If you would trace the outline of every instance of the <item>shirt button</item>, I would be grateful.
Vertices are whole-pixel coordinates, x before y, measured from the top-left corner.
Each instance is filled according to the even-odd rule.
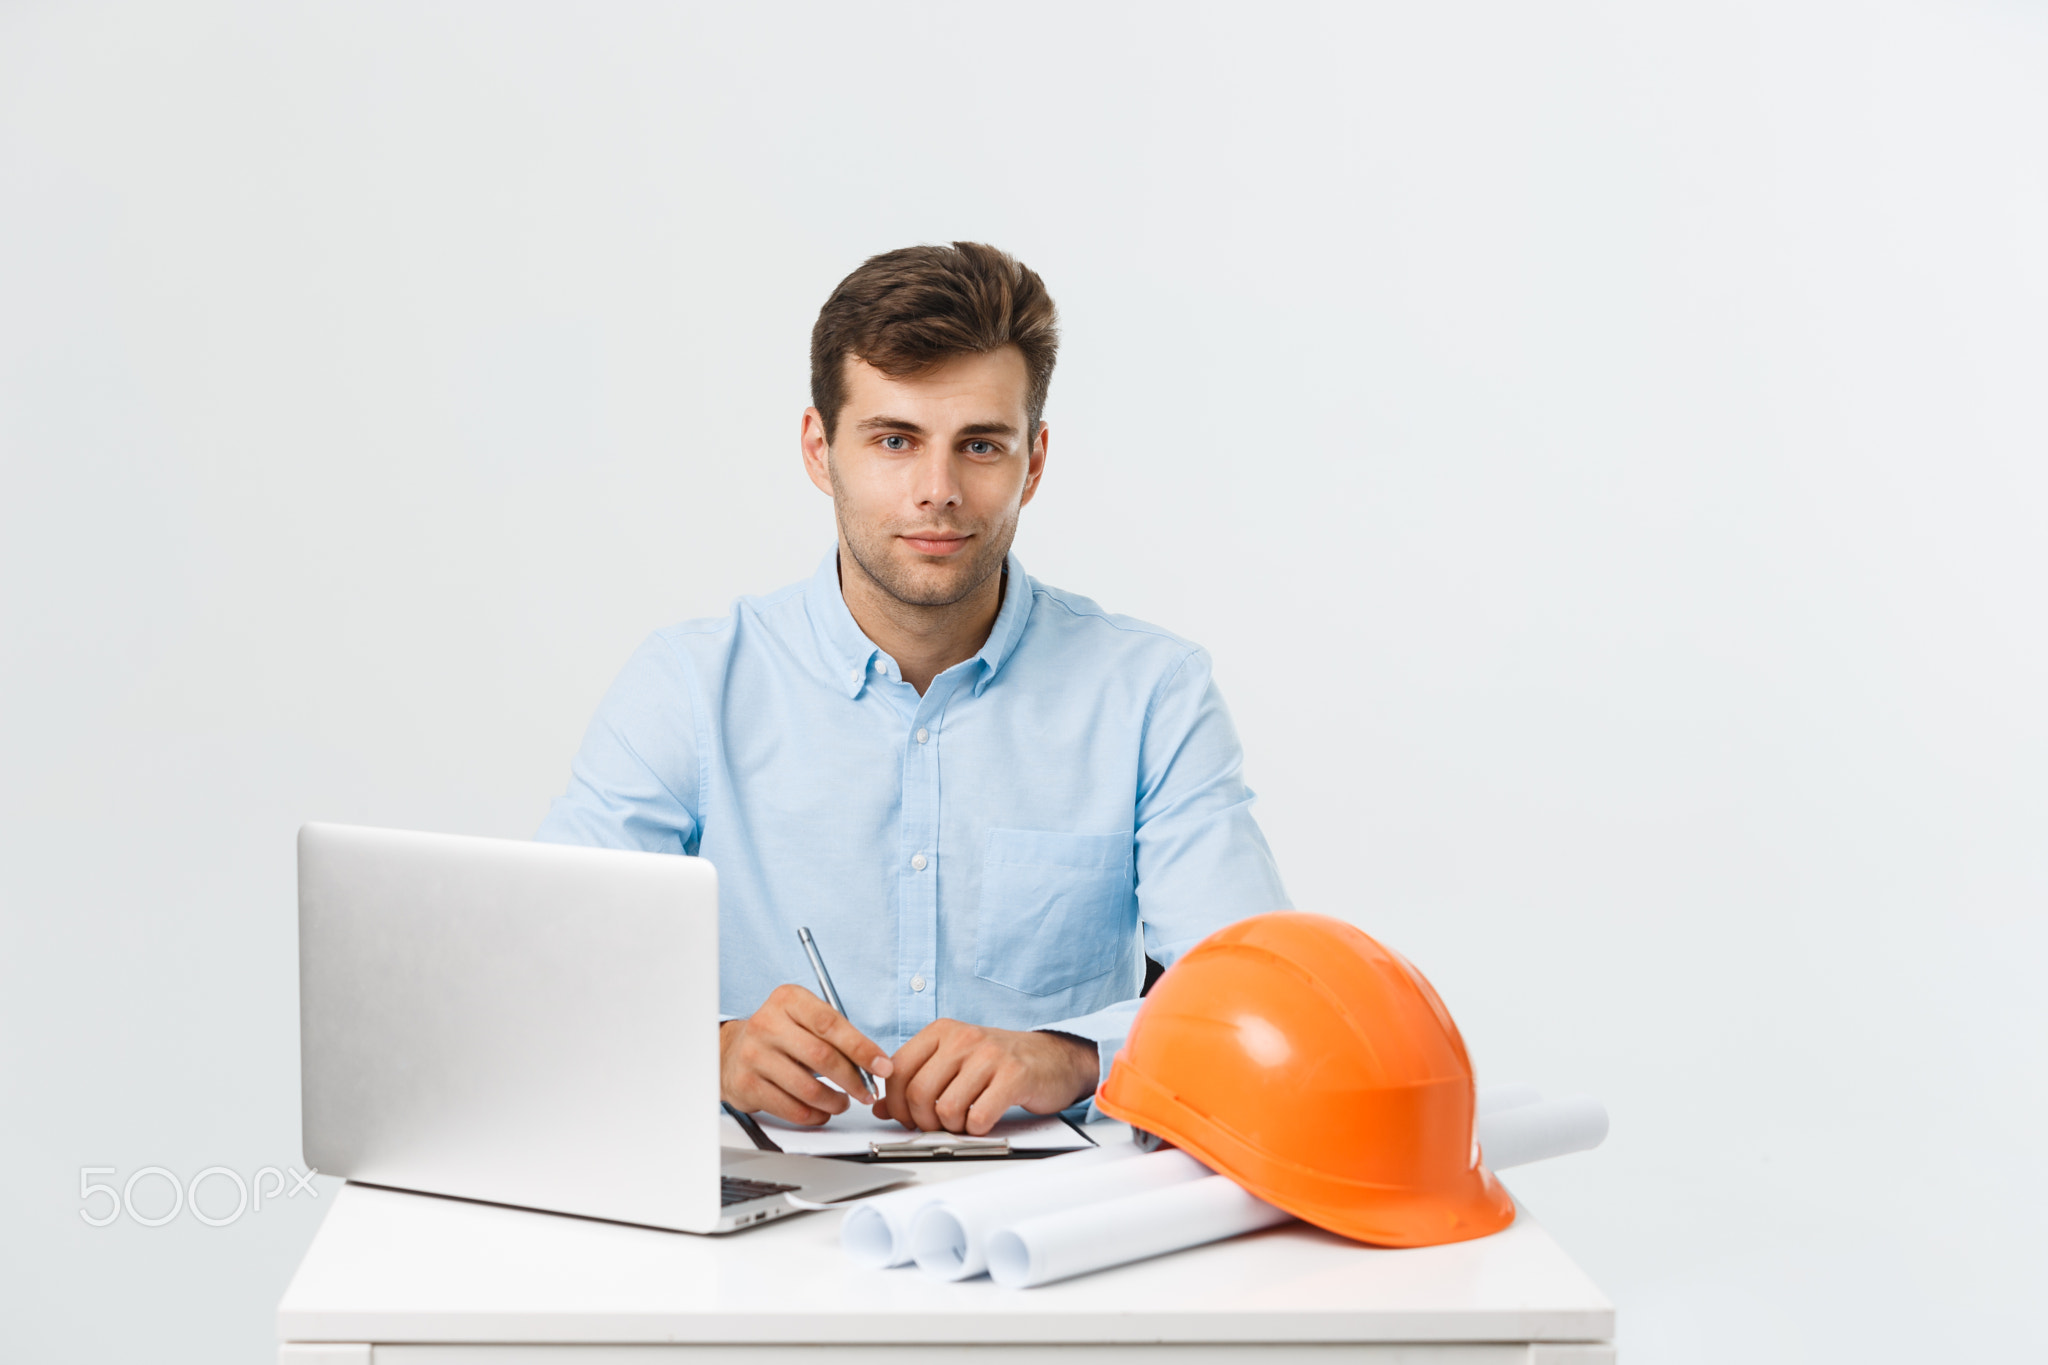
[[[916,739],[918,743],[923,744],[927,742],[929,737],[928,729],[920,728],[916,733]]]
[[[928,864],[926,856],[920,853],[914,856],[911,860],[911,864],[914,869],[920,871],[925,870]]]
[[[848,676],[850,682],[858,682],[862,676],[861,670],[850,670]]]
[[[912,977],[910,985],[914,993],[922,993],[926,987],[926,980],[923,975],[919,974]]]

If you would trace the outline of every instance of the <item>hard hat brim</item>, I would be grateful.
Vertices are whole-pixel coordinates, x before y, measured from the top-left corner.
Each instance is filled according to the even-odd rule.
[[[1274,1156],[1215,1118],[1200,1113],[1126,1063],[1120,1052],[1095,1100],[1103,1113],[1153,1133],[1230,1179],[1256,1197],[1321,1228],[1356,1241],[1387,1247],[1420,1247],[1475,1239],[1507,1228],[1516,1217],[1515,1203],[1492,1174],[1476,1162],[1447,1188],[1419,1190],[1345,1179]]]

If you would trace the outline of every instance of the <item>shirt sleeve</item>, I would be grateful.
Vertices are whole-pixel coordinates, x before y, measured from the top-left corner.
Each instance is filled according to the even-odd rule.
[[[1142,734],[1135,818],[1136,893],[1147,956],[1167,967],[1207,934],[1251,915],[1288,907],[1288,900],[1272,853],[1250,810],[1256,795],[1243,782],[1241,744],[1215,681],[1207,652],[1195,648],[1155,694]],[[1104,1078],[1141,1004],[1131,998],[1077,1018],[1041,1026],[1095,1043]]]
[[[567,793],[555,799],[535,836],[538,841],[679,854],[694,853],[699,845],[699,756],[691,682],[687,661],[672,643],[656,634],[634,654],[602,700],[573,761]]]

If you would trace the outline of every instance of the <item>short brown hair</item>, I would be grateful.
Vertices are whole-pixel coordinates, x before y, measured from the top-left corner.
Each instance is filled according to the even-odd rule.
[[[1038,275],[1002,250],[981,243],[957,241],[950,246],[919,245],[872,256],[840,282],[821,309],[813,331],[811,349],[811,393],[829,441],[846,396],[845,359],[852,355],[895,379],[923,373],[956,356],[985,353],[1013,343],[1022,351],[1028,375],[1027,415],[1033,437],[1041,419],[1057,355],[1057,310]]]

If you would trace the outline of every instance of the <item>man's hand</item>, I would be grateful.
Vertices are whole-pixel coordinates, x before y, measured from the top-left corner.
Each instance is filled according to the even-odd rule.
[[[986,1135],[1008,1108],[1020,1104],[1032,1113],[1057,1113],[1087,1095],[1097,1083],[1100,1063],[1095,1045],[1065,1035],[1043,1032],[1019,1032],[940,1019],[927,1026],[897,1052],[887,1098],[872,1107],[876,1118],[891,1118],[915,1130]]]
[[[723,1022],[720,1029],[721,1099],[746,1113],[764,1111],[795,1124],[820,1125],[847,1108],[850,1096],[867,1104],[875,1100],[860,1079],[857,1065],[882,1078],[894,1069],[889,1058],[828,1004],[800,986],[787,984],[777,987],[751,1018]],[[817,1077],[828,1077],[846,1092],[834,1091]]]

